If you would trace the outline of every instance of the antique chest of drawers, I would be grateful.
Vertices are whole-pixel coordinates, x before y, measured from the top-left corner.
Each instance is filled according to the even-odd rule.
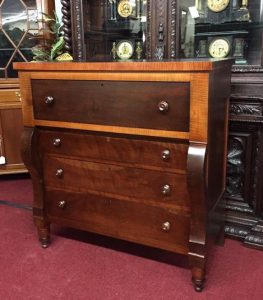
[[[15,67],[19,70],[23,108],[24,132],[22,144],[23,159],[30,172],[33,181],[34,191],[33,216],[42,246],[47,247],[49,243],[49,223],[56,223],[175,252],[188,256],[193,280],[196,290],[202,290],[205,273],[205,266],[207,242],[209,234],[216,236],[222,231],[223,221],[221,200],[225,185],[225,172],[228,100],[230,88],[230,76],[231,60],[205,61],[81,63],[16,63]]]

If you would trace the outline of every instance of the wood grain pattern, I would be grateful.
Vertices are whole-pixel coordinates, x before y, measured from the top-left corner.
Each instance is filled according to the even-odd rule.
[[[152,73],[102,73],[71,73],[67,73],[63,72],[45,73],[41,72],[25,73],[21,74],[25,78],[24,90],[22,94],[23,102],[24,124],[28,126],[40,125],[55,126],[60,126],[56,123],[48,123],[42,120],[34,121],[32,106],[31,82],[29,79],[52,79],[57,80],[61,79],[68,80],[105,80],[109,81],[113,80],[124,81],[137,81],[141,82],[148,81],[154,81],[183,82],[188,82],[190,85],[190,102],[191,106],[190,113],[190,126],[192,126],[190,139],[205,142],[207,141],[207,130],[203,130],[207,128],[207,124],[202,124],[207,121],[208,107],[206,100],[208,93],[207,87],[203,89],[200,85],[205,81],[208,85],[209,76],[204,73],[160,73],[159,71]],[[157,136],[160,134],[165,137],[182,138],[189,138],[190,135],[177,132],[160,132],[148,131],[141,128],[131,130],[119,127],[123,130],[118,131],[119,133],[142,134],[146,135]],[[90,124],[75,124],[62,122],[61,127],[90,130],[107,131],[113,132],[118,129],[115,127],[109,128],[111,127],[104,128],[94,124],[94,127]],[[28,80],[25,79],[29,77]]]
[[[44,178],[46,186],[67,190],[84,191],[95,194],[104,194],[111,195],[112,198],[121,199],[131,199],[134,201],[142,201],[154,203],[159,203],[159,206],[166,205],[171,208],[176,205],[181,206],[189,206],[185,175],[166,172],[162,172],[153,170],[147,170],[137,167],[131,167],[115,163],[101,163],[87,160],[71,159],[68,157],[45,155],[43,158],[43,166],[51,165],[48,169],[44,167]],[[163,195],[162,191],[164,186],[168,184],[171,191],[169,195]],[[60,177],[56,176],[57,169],[62,169],[64,174]]]
[[[132,135],[147,136],[157,137],[170,138],[186,140],[190,139],[189,138],[189,133],[185,132],[157,130],[138,128],[127,127],[115,126],[106,126],[93,124],[73,123],[57,121],[47,121],[37,120],[32,122],[33,126],[39,126],[43,127],[43,126],[51,128],[60,128],[75,129],[88,131],[101,132],[115,133]]]
[[[220,198],[224,189],[227,118],[227,102],[229,93],[231,60],[220,61],[196,61],[125,63],[53,63],[16,64],[21,77],[24,125],[32,128],[33,136],[29,138],[30,129],[26,130],[29,151],[25,151],[25,160],[32,171],[35,182],[36,196],[34,203],[34,215],[40,239],[45,245],[49,238],[49,222],[55,222],[59,224],[92,231],[180,253],[188,256],[195,289],[201,291],[204,283],[209,231],[215,236],[222,230],[222,210]],[[175,112],[172,107],[164,117],[169,122],[164,124],[153,112],[157,105],[156,98],[165,98],[173,104],[178,96],[179,100]],[[44,97],[54,95],[56,99],[54,104],[47,108],[41,102]],[[163,149],[170,149],[170,160],[164,162],[161,157]],[[54,139],[59,139],[59,143],[53,146]]]
[[[66,62],[52,63],[46,62],[30,63],[30,64],[21,62],[19,63],[14,63],[14,68],[18,70],[31,71],[38,70],[40,69],[44,71],[77,71],[81,72],[94,71],[135,71],[142,71],[146,72],[157,71],[186,71],[190,72],[201,71],[210,71],[219,68],[224,68],[232,66],[232,60],[226,59],[220,59],[190,60],[184,59],[186,60],[166,61],[160,61],[162,62],[154,61],[150,61],[138,62],[134,61],[128,62],[91,62],[93,63],[85,62]]]
[[[149,206],[145,204],[119,200],[80,193],[66,193],[62,190],[49,189],[46,194],[47,212],[49,221],[64,225],[71,226],[135,242],[163,249],[178,252],[176,253],[186,254],[188,250],[189,217],[175,214],[160,207]],[[168,233],[161,230],[162,224],[168,220],[172,227]],[[62,200],[66,201],[66,205],[64,209],[58,208],[58,202]]]
[[[50,80],[32,80],[32,90],[34,113],[35,119],[42,120],[58,121],[113,126],[144,128],[163,130],[189,132],[189,85],[186,83],[162,82],[143,82],[123,81],[124,82],[108,81],[82,81],[58,80],[54,81]],[[167,112],[160,112],[159,107],[161,101],[165,102],[169,106]],[[53,98],[53,104],[46,104],[45,100],[48,96]]]
[[[106,134],[101,135],[80,131],[73,131],[69,132],[65,130],[38,130],[38,141],[39,153],[52,153],[62,156],[66,156],[69,152],[71,157],[75,157],[92,161],[111,162],[125,163],[127,165],[137,167],[142,166],[149,169],[155,169],[161,171],[166,171],[184,174],[186,173],[186,164],[188,148],[188,142],[177,141],[155,140],[136,137],[132,138],[132,139],[127,136],[112,135]],[[170,152],[169,158],[163,160],[162,155],[166,149]],[[55,147],[53,143],[55,139],[60,139],[61,143],[59,147]]]

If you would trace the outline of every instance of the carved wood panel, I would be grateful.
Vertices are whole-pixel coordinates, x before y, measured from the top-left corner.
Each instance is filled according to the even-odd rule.
[[[230,107],[230,132],[229,136],[227,174],[226,203],[226,224],[225,231],[227,235],[241,239],[249,246],[263,249],[263,221],[262,223],[263,209],[263,185],[262,181],[263,177],[263,117],[262,112],[263,98],[256,96],[249,97],[242,95],[232,97]]]

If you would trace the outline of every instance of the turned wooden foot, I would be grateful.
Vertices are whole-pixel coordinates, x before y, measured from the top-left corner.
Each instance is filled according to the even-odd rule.
[[[37,227],[39,240],[40,241],[42,248],[47,248],[49,246],[50,242],[50,228],[49,224],[44,226],[39,226],[39,223]]]
[[[50,238],[41,238],[40,240],[39,238],[42,248],[47,248],[49,246],[50,242]]]
[[[200,292],[202,291],[204,287],[205,277],[205,271],[203,269],[197,268],[192,268],[192,282],[194,286],[195,291]]]
[[[203,290],[204,284],[204,280],[200,280],[198,279],[192,278],[192,283],[193,281],[194,288],[196,292],[201,292]]]

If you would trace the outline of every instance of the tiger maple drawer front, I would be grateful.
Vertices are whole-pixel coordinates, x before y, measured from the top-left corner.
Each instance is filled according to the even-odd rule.
[[[42,80],[34,79],[32,82],[32,89],[34,113],[34,118],[42,120],[50,120],[93,124],[100,125],[155,129],[164,130],[171,130],[189,132],[189,83],[184,82],[180,83],[174,82],[147,82],[103,81],[65,80]]]
[[[146,245],[154,246],[171,251],[177,251],[186,255],[187,250],[189,231],[189,217],[175,214],[171,211],[162,208],[134,202],[130,201],[122,201],[114,199],[92,195],[54,190],[48,190],[46,193],[47,213],[51,221],[70,226],[84,229],[131,241],[140,242]]]
[[[139,139],[120,138],[111,136],[86,134],[75,131],[68,132],[62,131],[38,130],[39,144],[39,153],[54,153],[68,155],[91,160],[93,159],[105,161],[111,161],[129,163],[140,165],[157,167],[165,169],[181,170],[186,171],[186,166],[188,147],[188,142],[164,142]]]
[[[179,206],[189,206],[187,194],[186,179],[185,175],[143,169],[132,167],[128,167],[121,165],[101,163],[53,156],[46,155],[43,160],[44,170],[44,177],[45,185],[49,187],[72,190],[76,191],[80,190],[103,195],[110,195],[117,198],[134,199],[140,199],[148,201],[153,201],[166,204],[175,204]]]

